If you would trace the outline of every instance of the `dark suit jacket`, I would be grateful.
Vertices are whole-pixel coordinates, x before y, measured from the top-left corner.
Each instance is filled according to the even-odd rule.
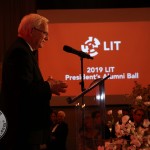
[[[8,129],[5,136],[1,139],[7,139],[7,145],[17,143],[24,143],[28,141],[30,134],[43,129],[48,125],[49,115],[49,102],[51,95],[50,87],[47,81],[44,81],[39,68],[36,60],[29,46],[22,38],[18,38],[7,52],[7,53],[3,62],[2,75],[2,88],[1,90],[2,96],[0,108],[5,115],[8,123]]]
[[[61,122],[57,127],[55,131],[51,133],[51,137],[52,137],[48,143],[48,150],[67,150],[66,145],[68,133],[68,124],[65,122]],[[53,139],[54,138],[56,139]]]

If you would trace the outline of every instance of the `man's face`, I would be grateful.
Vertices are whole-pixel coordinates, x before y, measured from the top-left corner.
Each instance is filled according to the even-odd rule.
[[[64,116],[63,115],[58,113],[57,116],[57,118],[58,122],[62,122],[64,120]]]
[[[57,117],[55,113],[52,113],[50,117],[50,118],[52,122],[56,122],[57,121]]]
[[[32,40],[32,48],[34,49],[38,49],[43,47],[45,42],[48,41],[48,24],[43,24],[42,26],[37,28],[35,26],[32,30],[32,38],[31,36]]]
[[[143,120],[144,112],[140,110],[138,110],[134,113],[133,118],[136,123],[141,123]]]

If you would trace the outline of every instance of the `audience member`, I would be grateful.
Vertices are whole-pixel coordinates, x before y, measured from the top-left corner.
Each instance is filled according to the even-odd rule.
[[[95,128],[99,130],[101,130],[101,126],[103,122],[102,117],[100,113],[100,111],[94,111],[93,113],[92,111],[92,116],[94,123]],[[104,133],[104,137],[101,138],[105,139],[109,139],[111,135],[110,132],[109,127],[105,124],[104,123],[104,128],[105,132]]]
[[[52,94],[60,95],[61,93],[66,91],[67,85],[65,82],[48,77],[48,79],[44,80],[36,59],[33,52],[43,47],[48,40],[48,27],[49,20],[41,15],[35,14],[30,14],[23,17],[19,25],[18,30],[18,37],[9,49],[8,49],[3,61],[2,74],[2,86],[1,90],[2,98],[0,108],[5,115],[7,119],[8,123],[8,127],[7,131],[5,135],[1,140],[2,143],[6,150],[39,150],[41,142],[41,135],[44,128],[47,128],[49,117],[49,102],[51,98]]]
[[[99,130],[98,130],[95,128],[94,127],[93,120],[91,116],[92,115],[89,115],[85,116],[83,125],[79,131],[79,150],[97,150],[98,146],[102,143],[99,142],[101,142],[101,138]]]
[[[133,121],[136,127],[142,126],[145,113],[145,110],[142,108],[138,108],[134,110],[133,113]]]
[[[64,111],[58,111],[57,116],[57,122],[53,128],[51,129],[50,138],[48,144],[48,150],[67,150],[66,145],[68,133],[68,125],[65,121],[65,117],[66,115]]]
[[[131,116],[130,115],[130,113],[129,108],[123,108],[122,111],[122,116],[127,115]]]
[[[56,111],[52,111],[50,115],[50,130],[51,132],[53,128],[57,123],[57,112]]]
[[[43,138],[43,141],[42,139],[43,143],[41,144],[40,145],[40,150],[47,150],[47,142],[48,144],[51,136],[51,132],[53,128],[57,123],[57,112],[53,110],[51,110],[50,114],[49,127],[43,131],[43,136],[42,134]]]

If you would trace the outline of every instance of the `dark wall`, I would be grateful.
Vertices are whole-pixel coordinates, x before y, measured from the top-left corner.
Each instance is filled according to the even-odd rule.
[[[3,56],[5,52],[8,48],[12,42],[13,42],[17,35],[17,30],[19,23],[21,19],[24,15],[32,12],[36,12],[36,4],[35,0],[29,1],[31,2],[24,0],[15,0],[15,3],[14,0],[5,0],[5,1],[1,3],[0,8],[0,21],[1,19],[0,28],[0,47],[0,62],[2,61],[3,57]]]
[[[0,5],[0,22],[1,20],[0,27],[0,86],[1,84],[1,78],[2,62],[4,55],[8,48],[15,39],[16,39],[17,35],[17,29],[20,21],[22,17],[26,14],[36,12],[36,4],[35,0],[30,1],[22,0],[4,0]]]

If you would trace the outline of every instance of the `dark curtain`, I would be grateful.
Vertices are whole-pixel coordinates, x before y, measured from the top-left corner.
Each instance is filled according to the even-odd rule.
[[[0,5],[0,22],[1,20],[0,27],[0,86],[1,84],[1,66],[3,58],[4,55],[8,48],[15,39],[16,39],[17,35],[17,29],[21,19],[23,16],[29,13],[36,13],[36,0],[3,0]]]
[[[35,0],[27,1],[29,0],[4,0],[0,5],[0,12],[1,10],[0,17],[1,22],[0,25],[0,44],[0,62],[2,61],[3,57],[3,55],[12,42],[14,41],[17,35],[17,29],[20,21],[22,17],[26,14],[36,12],[36,4]]]

